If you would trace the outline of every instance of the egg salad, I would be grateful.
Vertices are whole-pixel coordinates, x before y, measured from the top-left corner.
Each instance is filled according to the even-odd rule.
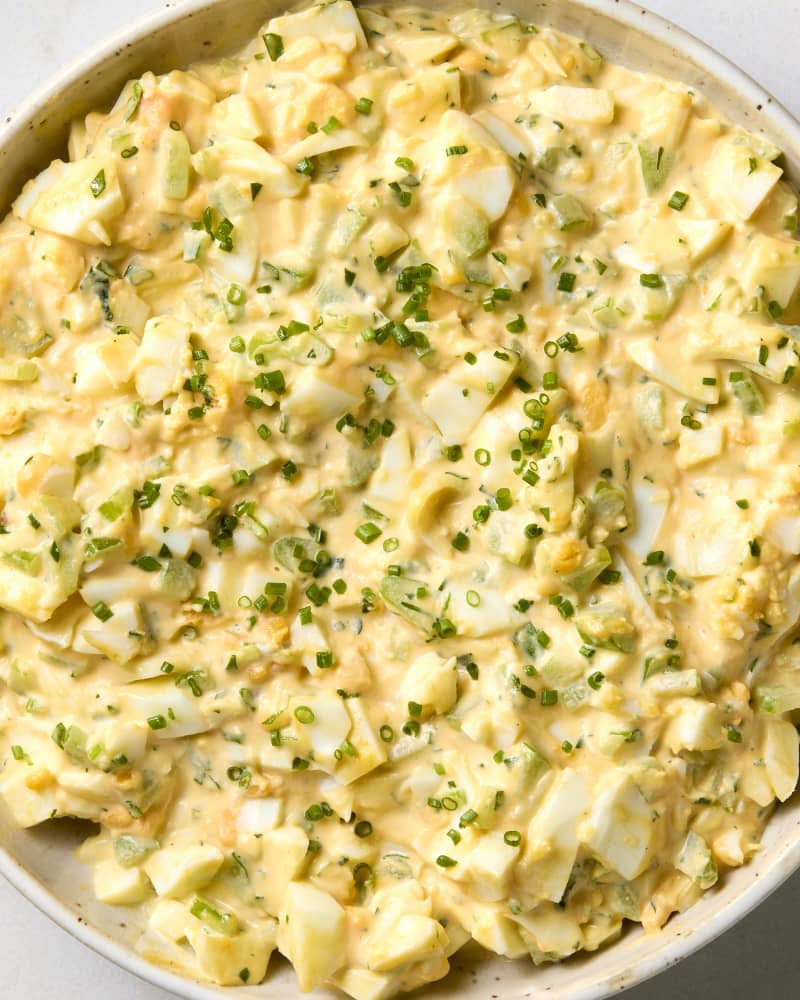
[[[551,962],[613,942],[631,920],[655,931],[755,853],[772,806],[792,795],[798,780],[800,553],[800,251],[797,196],[782,178],[781,150],[733,125],[687,87],[608,64],[592,45],[508,16],[475,10],[360,9],[341,0],[273,18],[239,55],[129,82],[114,106],[73,124],[68,153],[27,184],[0,228],[0,630],[0,796],[23,828],[68,815],[99,824],[81,851],[100,902],[135,909],[141,955],[191,977],[229,986],[260,983],[276,950],[293,964],[300,991],[332,985],[357,1000],[381,1000],[445,977],[451,956],[471,940],[501,956]]]

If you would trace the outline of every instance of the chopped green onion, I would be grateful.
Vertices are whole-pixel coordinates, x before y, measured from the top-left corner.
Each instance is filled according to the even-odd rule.
[[[689,200],[690,196],[682,191],[676,190],[672,195],[668,202],[668,207],[676,211],[682,211],[685,207]]]
[[[91,606],[92,613],[102,622],[108,621],[113,615],[113,611],[101,600]]]
[[[562,272],[559,276],[556,290],[569,293],[573,292],[576,281],[576,274],[571,272]]]
[[[376,540],[382,534],[382,530],[372,522],[366,522],[358,527],[355,532],[356,537],[365,544],[369,544]]]
[[[263,39],[266,49],[271,61],[276,62],[284,52],[284,44],[281,36],[274,33],[267,33],[263,35]]]
[[[458,864],[456,860],[446,855],[439,855],[436,859],[436,864],[443,868],[451,868],[456,866]]]
[[[455,535],[451,541],[452,547],[458,551],[464,552],[468,550],[470,546],[470,539],[462,530]]]
[[[105,172],[102,168],[95,176],[90,183],[90,188],[93,195],[96,198],[100,197],[106,189],[106,179]]]

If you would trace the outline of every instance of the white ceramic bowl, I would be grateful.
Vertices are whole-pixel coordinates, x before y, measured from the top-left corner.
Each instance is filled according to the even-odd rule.
[[[526,961],[511,962],[464,951],[455,957],[451,976],[427,990],[425,996],[463,1000],[514,1000],[545,995],[558,1000],[591,1000],[615,994],[673,965],[739,921],[800,866],[800,798],[796,797],[779,809],[767,827],[763,850],[750,864],[726,875],[721,884],[683,915],[674,918],[661,933],[649,936],[633,928],[617,943],[594,954],[535,969]],[[162,71],[232,50],[286,3],[279,0],[186,0],[177,7],[171,3],[94,49],[57,76],[0,125],[0,216],[26,180],[62,152],[70,119],[113,100],[124,82],[147,69]],[[702,92],[732,120],[775,141],[785,151],[788,177],[800,181],[800,124],[741,71],[693,37],[625,0],[508,0],[501,5],[535,23],[551,25],[591,41],[610,61],[680,80]],[[130,948],[137,935],[135,915],[129,910],[105,906],[94,901],[87,871],[75,861],[72,853],[87,831],[78,824],[56,822],[28,831],[16,829],[0,806],[0,872],[47,915],[88,946],[143,979],[183,997],[204,1000],[232,995],[230,991],[186,980],[143,961]],[[291,968],[275,957],[266,983],[236,989],[237,1000],[294,1000],[299,996]],[[486,0],[461,0],[481,7],[501,7]]]

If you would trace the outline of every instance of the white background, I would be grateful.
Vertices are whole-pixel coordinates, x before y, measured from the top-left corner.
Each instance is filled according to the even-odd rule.
[[[656,979],[626,994],[631,1000],[785,1000],[800,996],[800,878],[798,874],[762,907],[712,946]],[[167,1000],[168,994],[142,983],[84,948],[41,915],[8,885],[0,881],[0,997],[10,1000],[82,1000]],[[156,0],[0,0],[3,59],[0,63],[0,115],[10,109],[55,70],[115,28],[156,7]],[[800,34],[800,0],[648,0],[643,6],[667,17],[696,34],[744,68],[800,118],[800,62],[797,45]]]

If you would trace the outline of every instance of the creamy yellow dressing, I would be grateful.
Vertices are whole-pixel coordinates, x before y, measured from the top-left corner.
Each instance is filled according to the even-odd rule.
[[[616,939],[627,919],[655,929],[754,853],[773,801],[789,798],[797,781],[800,652],[789,641],[800,610],[800,401],[797,390],[800,259],[796,195],[781,178],[780,150],[726,122],[697,92],[605,63],[592,45],[483,11],[358,10],[344,0],[272,20],[238,57],[128,83],[114,108],[73,125],[68,156],[28,184],[0,228],[0,466],[2,470],[0,792],[23,827],[64,815],[94,819],[102,829],[82,850],[100,900],[142,911],[141,954],[188,974],[227,985],[261,981],[275,947],[294,964],[301,990],[332,983],[357,1000],[379,1000],[446,976],[449,957],[471,938],[500,955],[552,962]]]

